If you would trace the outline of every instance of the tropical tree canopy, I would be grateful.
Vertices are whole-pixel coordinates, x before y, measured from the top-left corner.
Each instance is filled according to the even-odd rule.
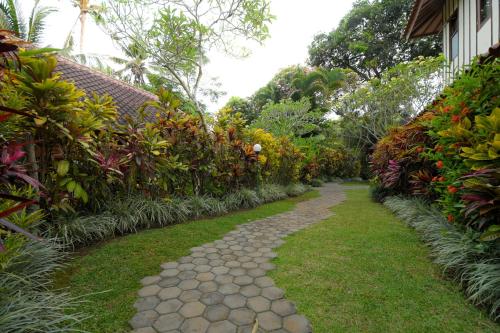
[[[414,0],[357,0],[354,4],[353,9],[343,18],[338,27],[329,33],[323,33],[316,36],[309,49],[310,56],[309,61],[311,65],[324,67],[329,69],[336,68],[350,69],[359,75],[362,80],[366,81],[374,77],[380,78],[383,72],[401,62],[412,60],[418,56],[437,56],[441,51],[441,39],[438,35],[413,41],[406,41],[402,35]]]

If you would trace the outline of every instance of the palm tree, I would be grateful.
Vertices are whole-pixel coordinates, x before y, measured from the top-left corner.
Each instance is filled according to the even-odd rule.
[[[36,44],[40,43],[45,27],[45,21],[50,14],[57,10],[51,7],[39,6],[40,0],[35,0],[34,4],[27,22],[25,21],[17,0],[0,0],[0,29],[3,29],[13,31],[20,38],[29,42]]]
[[[117,64],[122,66],[121,70],[115,71],[115,75],[117,75],[125,80],[130,83],[132,83],[137,86],[144,86],[146,83],[145,77],[149,72],[147,65],[147,61],[148,57],[147,53],[141,48],[133,44],[128,47],[122,49],[126,58],[112,57],[110,59]]]
[[[97,24],[102,23],[103,18],[101,14],[102,14],[103,7],[98,5],[91,5],[89,0],[71,0],[74,6],[79,9],[79,15],[77,21],[80,20],[80,53],[84,54],[84,47],[86,31],[86,27],[87,17],[89,13],[91,16]]]

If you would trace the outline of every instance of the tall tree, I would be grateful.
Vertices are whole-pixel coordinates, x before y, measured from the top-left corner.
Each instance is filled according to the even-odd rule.
[[[52,13],[56,11],[54,8],[44,6],[40,6],[40,0],[35,0],[34,4],[27,22],[25,20],[19,4],[16,0],[0,0],[0,29],[9,30],[15,32],[18,37],[29,42],[36,44],[40,43],[42,38],[47,17]]]
[[[311,105],[311,109],[325,113],[329,111],[331,99],[336,89],[340,87],[343,77],[342,71],[336,70],[331,70],[320,68],[315,69],[302,66],[292,66],[282,70],[274,76],[272,80],[267,85],[260,89],[251,97],[251,101],[256,113],[260,113],[264,106],[270,102],[275,103],[289,99],[293,101],[298,101],[304,98],[308,99]]]
[[[78,17],[77,22],[80,21],[80,35],[79,42],[80,54],[84,54],[84,48],[86,32],[87,24],[87,19],[88,15],[91,15],[97,23],[101,23],[102,18],[100,15],[102,7],[97,5],[91,5],[89,0],[72,0],[73,6],[79,8],[79,13]]]
[[[401,62],[412,60],[418,56],[437,56],[441,51],[441,39],[436,36],[424,38],[417,41],[406,41],[402,35],[414,0],[357,0],[354,4],[353,9],[343,18],[338,27],[331,32],[317,35],[310,47],[309,51],[310,57],[309,61],[311,65],[329,68],[347,68],[357,73],[362,80],[366,81],[375,77],[380,78],[383,72]]]
[[[268,26],[273,18],[270,12],[268,0],[126,0],[114,1],[108,0],[105,15],[105,26],[116,43],[123,46],[133,44],[137,45],[146,51],[152,63],[161,68],[162,74],[186,96],[195,106],[205,127],[204,110],[199,94],[217,96],[217,90],[202,85],[204,68],[208,61],[207,55],[210,50],[218,50],[234,55],[244,55],[244,49],[238,46],[239,42],[250,40],[262,42],[269,36]]]

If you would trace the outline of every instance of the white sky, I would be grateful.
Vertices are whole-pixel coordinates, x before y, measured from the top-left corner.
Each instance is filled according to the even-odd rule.
[[[217,77],[227,95],[223,97],[215,104],[207,102],[212,112],[223,106],[230,96],[248,97],[265,84],[281,69],[292,65],[305,63],[308,55],[308,47],[317,33],[330,31],[337,26],[341,19],[349,10],[352,6],[353,0],[271,0],[272,13],[277,17],[270,29],[271,38],[266,41],[264,45],[253,45],[250,49],[252,54],[244,59],[235,59],[226,55],[215,52],[209,56],[210,62],[205,71],[207,77]],[[46,31],[44,43],[56,47],[62,47],[66,38],[77,20],[78,10],[72,7],[70,0],[41,0],[41,4],[55,7],[59,10],[50,17]],[[89,53],[107,55],[114,55],[118,54],[111,41],[105,34],[88,19],[88,23],[85,44],[85,52]],[[34,0],[20,0],[26,17],[32,7]],[[74,31],[75,42],[79,40],[79,25],[77,24]]]

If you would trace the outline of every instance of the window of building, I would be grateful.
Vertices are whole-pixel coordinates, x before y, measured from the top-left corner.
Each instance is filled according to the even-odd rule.
[[[458,56],[459,52],[459,27],[458,16],[456,12],[451,18],[449,22],[449,26],[450,46],[450,56],[451,60],[453,60]]]
[[[491,17],[492,9],[492,0],[477,0],[477,20],[478,30],[482,27],[487,20]]]

